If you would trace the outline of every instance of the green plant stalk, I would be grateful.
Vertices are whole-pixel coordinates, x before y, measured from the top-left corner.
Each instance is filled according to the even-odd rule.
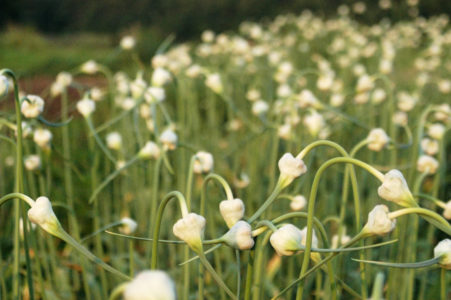
[[[119,299],[119,298],[125,290],[129,282],[125,282],[116,287],[111,293],[108,299],[110,300],[114,300]]]
[[[156,269],[157,265],[158,257],[158,245],[161,223],[164,210],[167,204],[171,199],[175,198],[179,201],[179,205],[183,216],[187,215],[189,210],[188,210],[184,196],[179,191],[173,191],[166,194],[159,206],[156,218],[154,225],[153,237],[152,250],[151,269]]]
[[[312,241],[313,233],[313,219],[315,203],[318,189],[319,185],[319,181],[322,174],[328,167],[337,163],[351,163],[365,169],[366,170],[382,182],[384,175],[371,166],[361,161],[347,157],[340,157],[331,159],[326,162],[320,167],[315,176],[312,186],[308,204],[307,234],[305,255],[303,261],[300,274],[300,279],[306,272],[309,264],[310,258],[310,250]],[[302,297],[303,283],[301,283],[298,288],[297,296],[297,300],[300,300]]]
[[[64,183],[66,200],[69,207],[74,213],[74,197],[73,188],[72,173],[70,167],[71,158],[70,143],[69,130],[68,126],[64,126],[61,128],[62,132],[63,154]],[[64,89],[61,96],[62,98],[62,105],[61,110],[62,118],[62,122],[67,122],[69,117],[68,108],[68,100],[67,89]],[[76,240],[79,240],[80,236],[80,233],[77,220],[75,214],[70,214],[69,219],[70,233],[73,234]],[[86,263],[82,258],[81,262],[81,268],[85,292],[87,299],[90,299],[90,287],[87,283],[88,281],[86,269]]]
[[[93,161],[90,170],[90,177],[91,189],[93,193],[96,189],[97,184],[97,170],[99,162],[99,156],[94,146],[94,142],[92,138],[88,138],[88,145],[92,158],[93,156]],[[105,273],[103,269],[100,270],[100,275],[102,291],[102,296],[105,297],[107,296],[108,284]],[[95,201],[93,209],[96,215],[94,218],[93,226],[95,231],[99,230],[100,226],[99,219],[98,215],[100,211],[98,205],[98,201]],[[103,257],[103,250],[102,243],[99,235],[95,236],[95,245],[96,251],[98,256]]]
[[[19,97],[19,89],[15,73],[8,69],[4,69],[0,71],[0,75],[4,75],[12,79],[14,88],[14,95],[17,132],[16,137],[16,143],[15,178],[14,191],[18,193],[23,192],[23,143],[22,126],[21,103]],[[14,299],[19,299],[20,279],[20,228],[19,230],[20,222],[20,214],[21,208],[19,199],[14,202],[14,247],[13,254],[14,252],[13,265],[13,295]],[[34,291],[32,278],[28,278],[28,281],[30,297],[34,298]],[[31,271],[31,266],[27,259],[27,274],[30,275]],[[29,252],[27,248],[25,252]]]
[[[446,270],[445,268],[441,268],[440,275],[440,299],[442,300],[446,300],[447,298],[447,293],[446,276]]]
[[[163,159],[161,156],[157,158],[157,159],[154,166],[153,173],[152,183],[152,187],[151,194],[152,192],[152,197],[150,200],[150,219],[148,225],[148,236],[151,233],[155,225],[156,224],[151,222],[155,222],[155,218],[157,213],[158,204],[158,200],[160,180],[160,172]],[[153,252],[151,255],[151,251],[152,247],[149,247],[146,256],[147,261],[150,260],[152,254],[153,257]]]

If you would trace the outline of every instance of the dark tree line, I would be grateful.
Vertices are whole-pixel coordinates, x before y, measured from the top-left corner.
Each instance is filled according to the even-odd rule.
[[[35,27],[39,30],[50,33],[74,32],[79,31],[110,32],[116,32],[122,29],[138,25],[150,28],[156,28],[162,35],[174,32],[181,39],[193,37],[206,28],[210,28],[216,31],[221,31],[231,28],[235,28],[242,20],[260,20],[264,17],[272,17],[280,13],[299,13],[304,9],[310,9],[318,14],[327,16],[335,13],[339,4],[356,2],[349,0],[341,1],[329,0],[184,0],[64,0],[2,0],[0,6],[0,26],[4,26],[10,23],[27,25]],[[369,8],[365,15],[358,17],[364,22],[374,22],[383,17],[388,17],[395,20],[408,17],[406,0],[392,0],[393,9],[388,12],[377,8],[378,0],[364,0]],[[451,14],[451,0],[420,0],[420,13],[425,16],[440,14]]]

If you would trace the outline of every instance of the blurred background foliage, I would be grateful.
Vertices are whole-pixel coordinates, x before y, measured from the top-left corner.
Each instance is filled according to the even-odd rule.
[[[289,13],[298,14],[307,9],[320,16],[327,17],[335,14],[339,5],[346,4],[351,7],[358,1],[312,0],[134,0],[99,0],[91,1],[69,0],[7,0],[2,2],[0,12],[0,65],[15,69],[20,75],[46,74],[53,75],[63,69],[70,69],[89,59],[95,59],[112,67],[123,67],[127,59],[121,56],[117,48],[120,38],[126,34],[132,34],[139,40],[138,51],[144,62],[150,59],[159,45],[171,34],[175,34],[176,42],[196,41],[203,30],[210,29],[216,32],[235,30],[242,21],[264,21],[277,15]],[[397,21],[411,18],[418,13],[425,17],[451,13],[451,0],[419,0],[418,11],[412,11],[405,0],[391,0],[392,6],[389,10],[380,10],[378,0],[366,0],[366,13],[351,16],[356,20],[369,24],[377,22],[385,18],[391,21]]]

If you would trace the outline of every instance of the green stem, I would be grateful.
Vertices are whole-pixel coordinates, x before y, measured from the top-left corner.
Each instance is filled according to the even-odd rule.
[[[158,255],[157,251],[161,224],[161,222],[164,210],[169,201],[174,198],[177,198],[182,214],[182,216],[186,216],[188,213],[188,209],[183,194],[177,191],[172,191],[165,196],[160,204],[159,209],[158,207],[157,217],[155,221],[153,235],[152,253],[151,264],[151,269],[156,269],[157,265]]]

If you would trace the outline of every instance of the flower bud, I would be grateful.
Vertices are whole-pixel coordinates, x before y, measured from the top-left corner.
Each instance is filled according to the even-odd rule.
[[[437,140],[441,140],[442,139],[444,135],[446,130],[445,126],[439,123],[433,123],[435,124],[431,124],[428,128],[428,135],[433,138]]]
[[[198,174],[210,172],[213,168],[214,162],[212,154],[209,153],[204,151],[200,151],[196,153],[196,159],[194,160],[193,171],[193,172]]]
[[[417,170],[422,173],[433,174],[435,174],[439,166],[438,162],[434,157],[426,155],[421,155],[418,160],[417,163]]]
[[[304,124],[307,128],[309,132],[312,136],[316,137],[321,130],[325,127],[325,122],[323,116],[315,111],[314,111],[308,115],[304,118]]]
[[[167,129],[163,131],[163,132],[160,136],[160,141],[166,149],[170,150],[174,150],[176,147],[178,138],[176,134],[173,130],[169,129]]]
[[[60,72],[57,76],[56,78],[56,82],[65,88],[66,87],[67,87],[71,84],[73,79],[71,74],[67,72]]]
[[[122,145],[122,139],[121,135],[117,132],[110,132],[106,137],[107,147],[113,150],[115,150],[117,151],[121,149]]]
[[[43,229],[49,233],[54,234],[58,229],[61,226],[55,214],[54,214],[50,200],[46,196],[38,197],[32,207],[28,211],[28,217],[31,222],[39,226]]]
[[[283,188],[290,184],[293,180],[306,172],[307,168],[302,160],[298,158],[293,157],[292,153],[286,153],[279,159],[278,165],[280,173],[280,177],[283,181]]]
[[[27,100],[23,100],[23,101],[21,105],[21,111],[23,115],[27,118],[35,118],[39,116],[43,111],[44,107],[44,101],[41,97],[34,95],[27,95],[28,102]]]
[[[147,88],[147,89],[144,94],[144,97],[147,103],[156,103],[161,102],[165,100],[166,96],[165,90],[161,87],[152,86],[152,87]]]
[[[237,221],[223,237],[225,243],[231,247],[236,249],[243,250],[247,250],[251,249],[254,245],[254,241],[252,236],[252,232],[251,225],[244,221]]]
[[[390,232],[395,228],[396,224],[396,220],[391,220],[389,217],[389,208],[385,205],[376,205],[373,209],[369,214],[367,223],[363,230],[367,233],[377,235],[384,235]]]
[[[164,85],[170,81],[171,79],[171,74],[166,70],[162,68],[156,68],[153,73],[151,81],[153,86],[155,86],[159,87]]]
[[[8,78],[2,75],[0,75],[0,98],[1,98],[7,94],[9,89],[9,83]]]
[[[339,246],[339,236],[336,234],[332,236],[331,244],[331,248],[334,249],[338,248]],[[343,245],[347,243],[351,240],[351,237],[349,235],[343,234],[341,236],[340,245]]]
[[[390,139],[383,129],[379,128],[377,128],[371,130],[367,138],[368,144],[368,148],[371,150],[375,151],[379,151],[383,149],[389,141]]]
[[[160,149],[157,144],[151,141],[148,141],[143,148],[139,151],[138,156],[139,158],[144,159],[150,159],[152,158],[157,159],[160,155]]]
[[[95,61],[91,60],[88,61],[81,65],[81,71],[87,74],[94,74],[99,71],[99,67],[97,63]]]
[[[24,163],[25,168],[29,171],[34,171],[40,168],[41,164],[40,156],[38,155],[30,155],[25,158]]]
[[[205,81],[206,86],[210,88],[214,92],[218,94],[221,94],[223,91],[223,86],[220,75],[217,73],[212,74],[208,75]]]
[[[33,139],[34,141],[39,147],[44,148],[49,148],[50,142],[52,139],[52,134],[49,130],[40,128],[39,128],[34,131]]]
[[[294,211],[299,211],[303,209],[306,206],[307,202],[304,196],[302,195],[297,195],[293,197],[290,204],[290,208]]]
[[[204,217],[194,213],[190,213],[184,217],[176,222],[173,227],[173,232],[175,236],[184,241],[195,251],[201,251],[202,247],[202,240],[206,221]]]
[[[271,245],[279,256],[290,256],[294,254],[304,247],[302,245],[303,235],[301,231],[295,226],[291,224],[286,224],[281,227],[271,235],[270,240]]]
[[[378,191],[378,195],[385,200],[394,202],[401,206],[408,207],[416,206],[415,202],[405,179],[403,175],[399,170],[393,169],[388,172],[384,175],[384,179],[381,186],[379,186]]]
[[[133,98],[138,99],[143,96],[144,92],[146,91],[147,83],[143,78],[143,74],[139,72],[135,80],[130,83],[130,88],[131,94]]]
[[[121,39],[120,43],[120,47],[125,50],[130,50],[134,48],[135,47],[136,41],[134,37],[132,36],[125,36]]]
[[[170,277],[165,272],[158,270],[147,270],[139,273],[131,282],[127,284],[123,294],[124,300],[176,300],[176,291],[174,283]]]
[[[444,212],[443,210],[443,215],[446,219],[451,220],[451,200],[449,200],[446,204],[445,202]]]
[[[257,116],[263,114],[267,112],[269,108],[269,105],[263,100],[259,100],[255,102],[254,102],[252,106],[252,113]]]
[[[136,231],[138,225],[137,224],[133,219],[127,217],[120,219],[121,225],[119,228],[119,231],[123,234],[129,235]]]
[[[446,269],[451,270],[451,239],[445,239],[438,243],[436,247],[434,249],[434,258],[440,257],[441,258],[439,262],[440,266]]]
[[[374,88],[374,82],[371,78],[371,77],[366,74],[363,74],[358,80],[356,89],[357,93],[364,93],[369,91]]]
[[[301,230],[302,238],[301,243],[304,247],[306,246],[307,234],[307,227],[305,227]],[[315,230],[313,230],[312,233],[312,243],[311,247],[314,248],[318,248],[318,238],[317,238]]]
[[[247,99],[252,102],[256,101],[261,98],[261,94],[259,90],[255,89],[251,89],[247,91],[246,96]]]
[[[421,147],[423,151],[429,155],[434,155],[438,153],[439,149],[439,144],[436,140],[427,138],[423,138],[421,142]]]
[[[232,200],[225,200],[221,201],[219,206],[220,212],[228,227],[231,228],[237,222],[243,218],[245,210],[245,206],[242,200],[238,198],[236,198]]]
[[[95,110],[95,102],[92,100],[88,98],[83,98],[82,100],[78,101],[76,107],[79,112],[83,117],[88,118]]]

